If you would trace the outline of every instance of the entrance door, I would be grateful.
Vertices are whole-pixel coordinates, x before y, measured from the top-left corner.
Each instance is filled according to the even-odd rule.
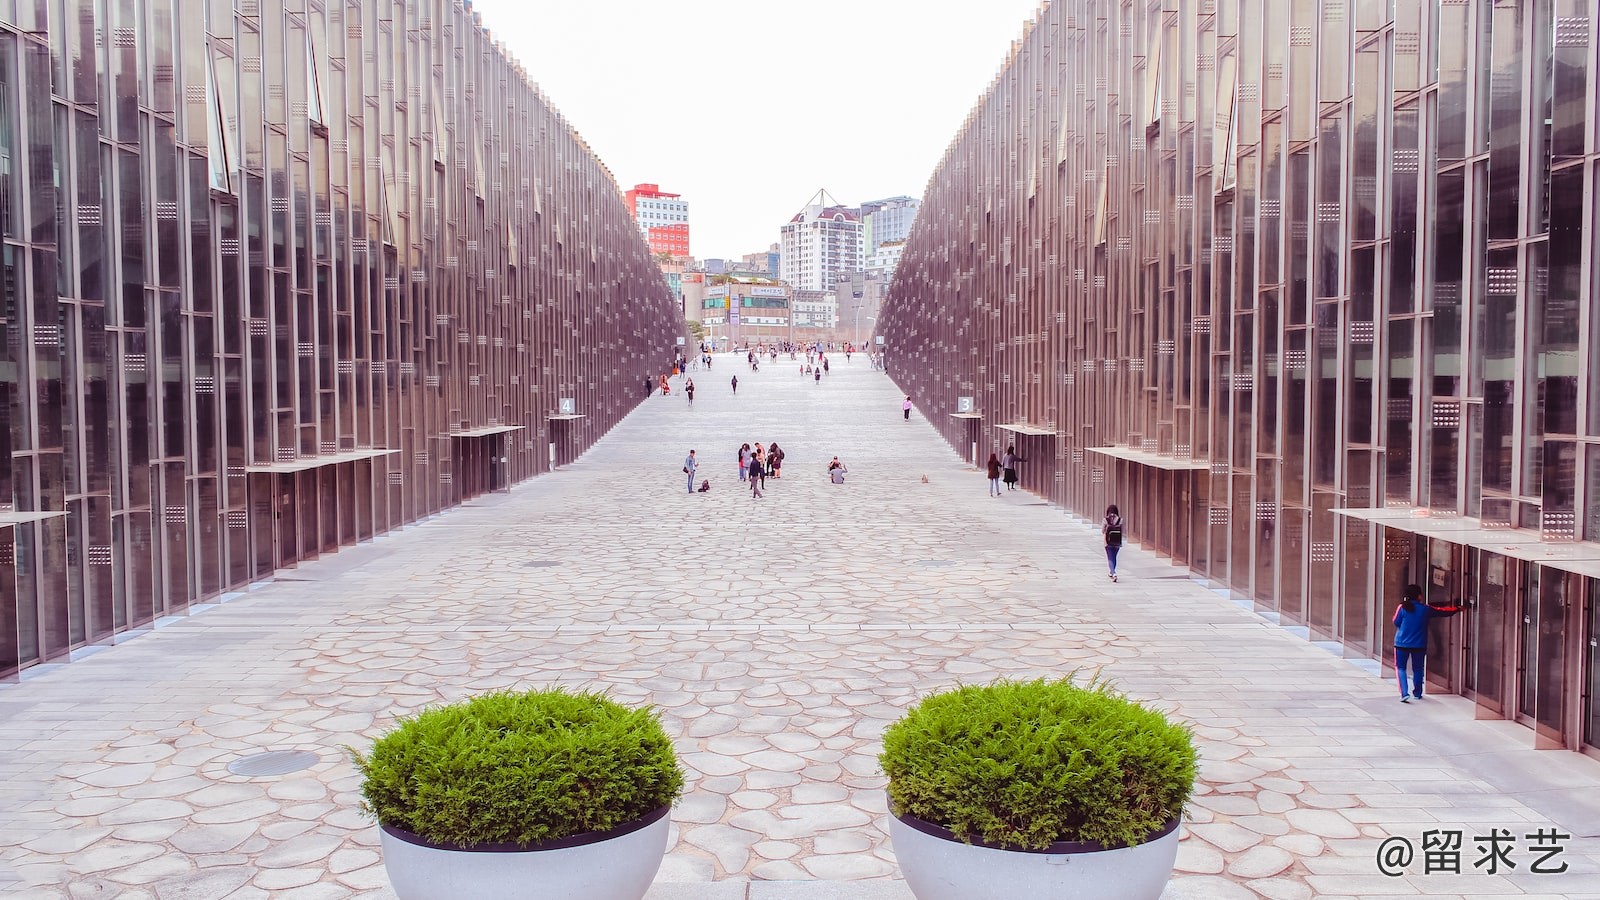
[[[1516,715],[1526,724],[1532,725],[1537,703],[1538,669],[1539,594],[1540,570],[1535,566],[1521,566],[1521,576],[1518,580],[1517,608],[1518,612],[1516,691]]]
[[[1475,595],[1468,598],[1467,621],[1464,628],[1469,644],[1466,653],[1467,676],[1465,680],[1466,692],[1490,712],[1496,715],[1504,714],[1503,686],[1504,664],[1507,651],[1504,637],[1508,598],[1515,595],[1509,583],[1513,565],[1506,557],[1486,551],[1472,550],[1472,566],[1477,578]]]
[[[1564,710],[1566,691],[1565,639],[1569,584],[1573,579],[1566,574],[1555,570],[1545,571],[1537,565],[1525,565],[1523,581],[1522,614],[1520,622],[1519,653],[1518,715],[1535,727],[1541,742],[1560,746],[1565,736]]]
[[[1586,676],[1585,699],[1584,743],[1600,750],[1600,583],[1592,579],[1585,579],[1585,591],[1588,610],[1585,638],[1587,650],[1585,666]]]
[[[297,479],[294,473],[281,473],[275,476],[276,484],[273,498],[276,536],[274,551],[275,568],[281,569],[294,565],[299,559],[298,537],[299,531],[299,515]]]

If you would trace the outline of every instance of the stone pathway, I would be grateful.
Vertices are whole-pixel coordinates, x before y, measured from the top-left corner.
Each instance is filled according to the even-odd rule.
[[[785,360],[758,373],[725,356],[711,373],[696,372],[697,402],[654,397],[581,460],[562,471],[332,557],[69,665],[40,667],[0,691],[0,892],[43,898],[326,898],[391,896],[343,745],[365,747],[400,714],[494,688],[556,684],[607,689],[621,700],[659,706],[691,774],[653,900],[907,899],[887,839],[876,755],[881,731],[923,693],[958,682],[1095,671],[1192,723],[1203,752],[1202,785],[1189,811],[1173,899],[1528,895],[1600,898],[1600,820],[1583,798],[1600,797],[1600,763],[1574,754],[1531,751],[1532,733],[1512,725],[1471,721],[1470,705],[1453,697],[1402,707],[1388,683],[1287,633],[1132,547],[1121,584],[1106,583],[1097,531],[1019,491],[994,500],[918,415],[901,422],[896,387],[859,358],[816,385]],[[1378,873],[1379,842],[1431,828],[1466,830],[1461,875],[1423,875],[1422,855],[1398,878]],[[785,446],[788,471],[755,501],[734,477],[734,448],[755,438]],[[1565,845],[1566,874],[1532,875],[1522,833],[1558,825],[1579,835]],[[285,749],[315,752],[314,767],[276,778],[231,775],[227,764],[254,752]],[[1518,835],[1511,874],[1475,873],[1472,836],[1494,826]],[[713,492],[689,496],[677,467],[692,445]],[[836,452],[851,468],[847,485],[830,485],[822,470]]]

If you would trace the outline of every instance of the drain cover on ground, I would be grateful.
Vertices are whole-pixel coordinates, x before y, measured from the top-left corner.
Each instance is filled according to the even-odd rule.
[[[953,566],[958,563],[953,560],[927,559],[916,561],[916,565],[929,568],[933,568]]]
[[[310,768],[321,760],[315,752],[300,750],[280,750],[263,752],[240,758],[227,766],[229,772],[236,775],[251,777],[275,776],[288,774]]]
[[[561,564],[557,561],[545,560],[532,560],[523,563],[524,567],[536,568],[551,567],[559,566]]]

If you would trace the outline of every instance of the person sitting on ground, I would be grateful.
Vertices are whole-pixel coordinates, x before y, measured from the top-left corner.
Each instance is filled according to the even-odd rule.
[[[832,483],[837,484],[843,484],[845,475],[848,471],[847,467],[843,464],[837,456],[834,456],[831,461],[828,467],[828,472]]]
[[[702,493],[706,493],[710,491],[709,479],[701,481],[703,482],[698,489],[698,492]]]

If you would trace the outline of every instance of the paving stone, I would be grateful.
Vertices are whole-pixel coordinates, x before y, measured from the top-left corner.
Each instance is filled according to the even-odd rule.
[[[33,882],[50,897],[99,893],[122,900],[392,898],[372,821],[360,812],[360,777],[338,746],[365,747],[398,717],[435,703],[509,685],[590,684],[660,711],[683,756],[691,788],[673,812],[672,839],[652,900],[907,898],[887,837],[879,737],[921,695],[957,683],[1098,669],[1192,728],[1203,758],[1169,897],[1302,900],[1314,893],[1367,898],[1387,889],[1421,893],[1415,878],[1371,881],[1378,840],[1435,822],[1458,827],[1535,827],[1551,818],[1463,761],[1476,754],[1532,785],[1559,769],[1574,797],[1600,786],[1594,761],[1533,750],[1525,732],[1473,720],[1453,699],[1398,715],[1387,684],[1273,627],[1137,546],[1124,551],[1130,577],[1113,586],[1099,577],[1099,533],[1024,493],[994,500],[926,423],[899,424],[898,389],[880,373],[841,365],[822,386],[753,372],[739,398],[708,390],[693,412],[660,397],[638,410],[574,464],[345,553],[383,552],[382,564],[345,565],[346,554],[303,565],[295,574],[189,619],[0,692],[18,705],[0,718],[0,892]],[[707,454],[754,435],[785,442],[798,468],[757,504],[716,471],[713,494],[686,500],[673,489],[671,461],[691,439]],[[316,748],[318,765],[280,778],[248,779],[226,773],[226,763],[263,749]],[[1440,887],[1447,895],[1582,892],[1518,873]],[[744,567],[681,547],[713,546],[745,528],[762,537],[760,556]],[[1600,840],[1575,838],[1567,850],[1579,880],[1600,872]],[[804,468],[837,452],[852,462],[845,494]],[[1428,751],[1417,728],[1449,727],[1460,756]],[[653,534],[668,522],[677,537],[661,546],[628,536]],[[557,567],[527,568],[528,558],[560,560]]]
[[[1246,851],[1230,862],[1227,867],[1228,874],[1245,879],[1262,879],[1277,875],[1293,865],[1294,857],[1287,851],[1274,846],[1264,846],[1258,845]]]

